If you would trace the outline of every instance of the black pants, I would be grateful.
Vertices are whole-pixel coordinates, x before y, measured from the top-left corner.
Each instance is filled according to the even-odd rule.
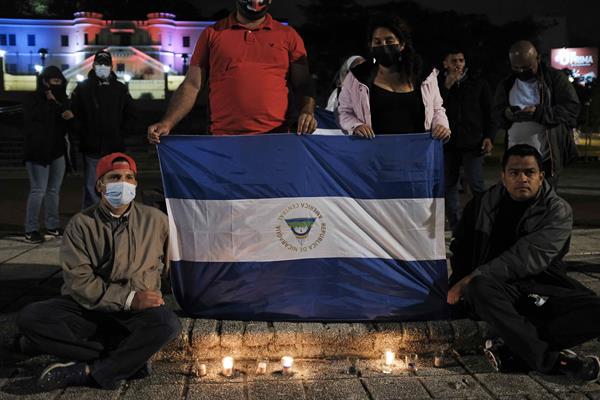
[[[502,338],[510,350],[528,364],[529,367],[543,373],[548,373],[554,370],[559,351],[571,347],[600,336],[600,297],[574,291],[572,296],[550,297],[544,305],[538,307],[534,304],[534,300],[528,297],[528,293],[522,293],[516,286],[499,282],[495,279],[476,275],[465,288],[464,297],[468,307],[481,319],[487,322],[498,336]]]
[[[87,310],[67,295],[41,302],[32,303],[21,310],[17,322],[20,332],[27,337],[40,352],[50,354],[66,360],[87,362],[90,366],[92,376],[99,385],[105,388],[113,388],[122,380],[128,378],[137,371],[161,348],[180,334],[181,326],[178,318],[173,312],[163,306],[140,311],[120,312],[111,313]]]

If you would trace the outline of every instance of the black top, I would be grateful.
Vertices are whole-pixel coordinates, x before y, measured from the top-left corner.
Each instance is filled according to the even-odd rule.
[[[373,84],[370,93],[370,105],[373,130],[376,135],[385,134],[420,133],[425,131],[424,126],[425,112],[419,89],[406,93],[399,93],[388,91]]]
[[[520,236],[518,230],[518,225],[528,207],[532,205],[536,198],[524,201],[517,201],[512,199],[509,194],[505,194],[500,202],[498,212],[495,219],[495,223],[491,232],[490,239],[490,248],[487,260],[488,261],[497,257],[502,253],[507,250],[517,241]]]

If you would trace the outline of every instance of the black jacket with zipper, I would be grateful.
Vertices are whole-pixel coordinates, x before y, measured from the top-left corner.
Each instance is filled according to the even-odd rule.
[[[540,63],[537,78],[538,85],[540,92],[540,104],[536,106],[536,110],[533,115],[533,120],[545,126],[547,139],[549,144],[553,175],[559,173],[562,168],[576,159],[578,155],[571,130],[576,126],[581,106],[575,90],[564,73],[548,66],[544,63]],[[507,133],[513,122],[507,118],[506,111],[510,108],[509,101],[509,93],[514,84],[516,78],[516,74],[511,74],[498,85],[494,99],[493,108],[493,118],[495,130],[507,138]]]
[[[125,152],[124,136],[133,132],[135,121],[135,111],[133,101],[126,86],[118,81],[116,75],[112,72],[107,82],[102,82],[92,69],[88,75],[88,79],[78,84],[72,95],[72,110],[75,116],[75,126],[80,139],[80,149],[85,155],[100,157],[115,152]]]

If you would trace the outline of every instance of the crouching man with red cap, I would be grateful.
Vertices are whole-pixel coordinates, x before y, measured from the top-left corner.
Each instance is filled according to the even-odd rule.
[[[21,335],[17,340],[18,347],[25,353],[48,353],[65,361],[49,365],[42,373],[38,381],[42,388],[48,390],[70,386],[98,386],[108,389],[117,388],[124,379],[147,376],[150,372],[148,360],[165,345],[179,335],[181,327],[177,316],[165,306],[160,289],[161,276],[167,269],[168,225],[167,218],[161,211],[134,202],[137,182],[137,168],[134,159],[122,153],[112,153],[100,159],[96,169],[96,189],[101,195],[100,202],[74,216],[65,230],[60,256],[64,280],[61,297],[28,305],[20,312],[17,322]]]

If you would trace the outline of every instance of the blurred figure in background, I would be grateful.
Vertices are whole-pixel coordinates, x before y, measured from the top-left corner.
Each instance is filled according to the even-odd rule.
[[[452,136],[444,147],[446,196],[446,213],[450,229],[454,231],[460,219],[461,210],[458,190],[461,167],[464,173],[464,178],[474,196],[482,193],[485,189],[483,174],[483,160],[485,155],[490,154],[493,148],[493,129],[491,117],[491,92],[487,82],[475,74],[468,71],[464,51],[458,48],[446,51],[443,61],[444,73],[438,76],[439,87],[444,103],[444,107],[449,120]]]
[[[47,66],[38,77],[37,91],[29,95],[24,105],[25,127],[25,140],[24,159],[30,182],[30,189],[27,202],[25,229],[25,240],[30,243],[40,243],[44,241],[39,225],[39,218],[42,205],[44,205],[46,234],[54,236],[61,236],[63,232],[59,217],[59,194],[65,171],[66,137],[69,123],[74,116],[70,109],[70,105],[66,92],[66,80],[59,68],[52,66]]]
[[[338,105],[338,101],[339,95],[341,91],[342,84],[350,69],[366,61],[364,59],[361,55],[354,55],[345,60],[337,73],[334,79],[335,86],[328,99],[327,104],[325,109],[333,112],[337,109]]]

